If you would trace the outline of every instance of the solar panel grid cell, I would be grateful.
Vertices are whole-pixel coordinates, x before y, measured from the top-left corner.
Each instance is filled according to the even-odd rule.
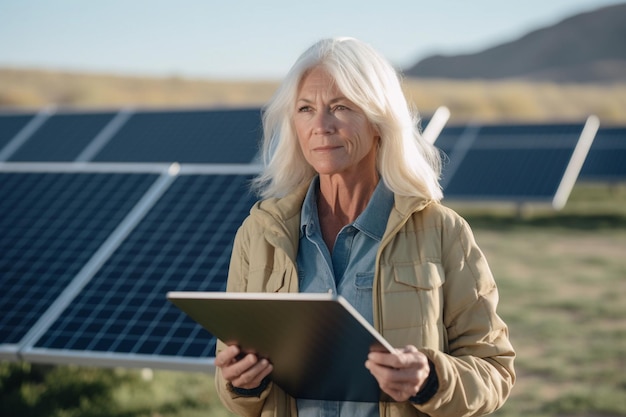
[[[18,343],[30,328],[66,287],[81,268],[156,178],[155,175],[58,174],[46,173],[0,173],[0,239],[0,339],[0,343]]]
[[[43,125],[10,157],[8,161],[19,162],[72,162],[116,114],[111,112],[101,113],[56,114],[47,119]]]
[[[130,118],[92,160],[100,162],[168,162],[191,163],[251,163],[257,151],[257,143],[260,137],[261,116],[260,109],[246,109],[242,110],[208,110],[136,112]]]
[[[213,337],[167,302],[165,295],[168,291],[179,290],[218,291],[225,287],[227,266],[235,232],[255,199],[246,192],[249,175],[185,175],[178,177],[162,197],[56,321],[34,346],[40,348],[124,354],[139,354],[203,358],[213,354],[215,345]]]
[[[28,122],[33,118],[32,114],[4,114],[0,116],[0,151],[8,144],[10,140],[14,138],[21,129],[25,127]]]

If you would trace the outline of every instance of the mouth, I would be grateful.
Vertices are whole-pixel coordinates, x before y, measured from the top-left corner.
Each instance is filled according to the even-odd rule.
[[[315,152],[327,152],[339,149],[342,147],[340,146],[333,146],[330,145],[326,146],[322,146],[316,147],[312,149]]]

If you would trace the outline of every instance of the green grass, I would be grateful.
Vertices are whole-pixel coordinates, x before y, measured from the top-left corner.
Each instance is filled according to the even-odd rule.
[[[518,382],[510,399],[496,416],[626,416],[626,304],[622,298],[626,293],[626,195],[622,187],[580,186],[575,189],[567,206],[562,212],[539,211],[526,218],[518,218],[505,211],[470,213],[466,216],[473,226],[478,241],[489,260],[500,289],[500,312],[510,327],[511,339],[518,353],[516,364]]]
[[[518,381],[508,402],[494,415],[501,417],[626,416],[626,245],[626,186],[580,185],[575,188],[565,209],[559,212],[541,209],[528,210],[522,218],[513,209],[497,208],[455,207],[471,224],[479,244],[487,256],[500,290],[499,311],[509,326],[511,339],[518,353],[516,364]],[[99,370],[71,367],[60,367],[47,379],[36,376],[30,383],[21,385],[22,396],[31,405],[52,398],[65,386],[71,391],[77,387],[105,387],[105,392],[59,413],[29,414],[58,416],[161,417],[231,416],[220,404],[213,387],[213,375],[155,370],[151,379],[143,378],[140,370]],[[10,392],[6,379],[0,387],[0,403],[6,401]],[[1,364],[0,369],[6,374],[7,364]],[[99,413],[89,411],[99,407]]]
[[[137,378],[136,382],[125,387],[118,387],[114,392],[114,397],[121,407],[135,417],[154,417],[158,416],[177,417],[226,417],[232,415],[223,408],[217,396],[213,382],[213,375],[201,373],[188,373],[168,371],[153,371],[150,379]],[[125,371],[136,375],[139,371],[127,370]]]

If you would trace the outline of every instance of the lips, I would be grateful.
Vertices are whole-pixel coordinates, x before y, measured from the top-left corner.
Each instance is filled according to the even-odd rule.
[[[330,146],[321,146],[313,148],[312,150],[318,152],[322,152],[336,150],[341,148],[341,146],[332,146],[328,145]]]

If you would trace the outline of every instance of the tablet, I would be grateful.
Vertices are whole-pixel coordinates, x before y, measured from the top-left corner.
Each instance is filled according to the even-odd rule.
[[[267,359],[273,364],[272,380],[291,396],[298,398],[328,400],[369,402],[392,401],[389,397],[381,392],[375,379],[364,365],[370,350],[393,351],[392,347],[343,297],[330,294],[284,293],[173,292],[169,292],[166,298],[215,336],[227,344],[236,344],[245,352],[250,352]]]

